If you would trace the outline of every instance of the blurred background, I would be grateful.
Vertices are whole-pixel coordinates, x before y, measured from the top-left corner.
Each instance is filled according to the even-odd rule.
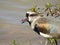
[[[14,40],[16,40],[17,44],[20,44],[21,42],[21,45],[45,45],[41,43],[44,42],[44,39],[35,33],[30,27],[27,22],[24,24],[21,23],[21,18],[22,20],[25,16],[26,11],[34,5],[37,4],[38,1],[38,7],[41,8],[40,10],[42,11],[42,8],[46,2],[49,2],[53,4],[59,4],[60,2],[60,0],[0,0],[0,45],[11,45],[11,41]]]

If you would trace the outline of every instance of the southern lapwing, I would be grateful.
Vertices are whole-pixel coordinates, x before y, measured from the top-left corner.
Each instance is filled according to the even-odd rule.
[[[60,22],[55,20],[55,22],[55,23],[53,18],[51,19],[51,18],[49,19],[46,17],[43,16],[42,18],[41,16],[34,12],[26,12],[26,18],[22,19],[22,23],[24,23],[25,21],[27,21],[31,27],[37,34],[42,36],[42,37],[44,37],[48,39],[48,38],[53,38],[54,37],[54,38],[60,38],[60,32],[59,31],[60,30],[58,25],[60,25]],[[54,22],[53,24],[52,22]],[[53,21],[50,21],[53,20]],[[58,24],[57,23],[58,22]],[[55,22],[56,22],[56,23]],[[55,25],[54,25],[55,24]]]

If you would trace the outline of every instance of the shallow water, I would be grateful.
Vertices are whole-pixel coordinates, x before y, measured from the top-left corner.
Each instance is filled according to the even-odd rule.
[[[43,5],[47,2],[52,2],[50,3],[55,4],[60,3],[60,0],[52,0],[54,1],[50,0],[0,0],[0,45],[6,45],[4,44],[8,45],[9,44],[10,45],[11,40],[16,40],[18,44],[18,42],[20,42],[24,45],[24,44],[27,45],[41,45],[41,44],[43,40],[43,39],[34,32],[33,33],[32,28],[31,30],[27,23],[23,24],[21,24],[21,19],[24,18],[25,14],[25,13],[27,10],[28,9],[34,5],[37,4],[38,1],[38,8],[39,6],[42,10]],[[36,3],[36,1],[37,1],[37,2]],[[40,42],[40,40],[41,40],[41,41]]]

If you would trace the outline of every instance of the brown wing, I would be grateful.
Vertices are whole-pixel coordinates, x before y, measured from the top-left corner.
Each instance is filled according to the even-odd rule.
[[[45,22],[40,22],[42,23],[37,23],[37,27],[39,31],[45,33],[49,33],[49,29],[48,31],[49,25]]]

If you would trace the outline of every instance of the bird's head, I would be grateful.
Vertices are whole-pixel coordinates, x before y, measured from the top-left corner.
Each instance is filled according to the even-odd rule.
[[[27,22],[30,24],[34,19],[38,16],[36,12],[26,12],[26,16],[23,20],[22,18],[22,23]]]

